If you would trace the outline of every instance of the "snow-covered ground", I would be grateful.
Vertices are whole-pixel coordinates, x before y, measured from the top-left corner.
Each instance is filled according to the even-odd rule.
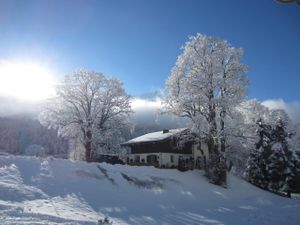
[[[95,224],[107,215],[114,224],[166,224],[174,225],[178,224],[231,225],[237,224],[254,225],[270,224],[274,225],[291,224],[300,224],[300,199],[296,197],[289,199],[272,194],[257,188],[238,178],[229,175],[229,185],[228,189],[209,184],[199,171],[190,171],[183,173],[176,170],[164,169],[156,169],[152,167],[142,167],[102,164],[77,162],[59,159],[42,159],[26,157],[0,156],[0,224]]]

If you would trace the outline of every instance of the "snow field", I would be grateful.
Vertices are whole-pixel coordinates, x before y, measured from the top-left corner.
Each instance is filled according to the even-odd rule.
[[[295,197],[291,199],[281,197],[257,188],[236,177],[229,175],[229,185],[227,189],[208,183],[201,171],[189,171],[184,173],[170,169],[158,169],[151,167],[142,167],[122,165],[115,165],[80,162],[60,159],[43,159],[30,157],[0,156],[0,224],[10,225],[15,224],[58,224],[71,225],[80,224],[84,225],[95,224],[106,216],[115,224],[161,224],[168,225],[184,224],[188,225],[199,224],[209,225],[258,224],[271,224],[275,225],[290,224],[300,224],[300,219],[298,215],[300,211],[300,199]]]

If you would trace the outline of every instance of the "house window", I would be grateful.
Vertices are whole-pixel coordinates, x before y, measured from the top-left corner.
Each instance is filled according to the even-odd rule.
[[[172,155],[170,155],[170,162],[173,163],[174,163],[174,156]]]
[[[157,162],[158,156],[154,155],[148,155],[147,158],[147,163],[152,164]]]
[[[138,163],[140,162],[140,157],[141,156],[137,155],[135,157],[135,162]]]

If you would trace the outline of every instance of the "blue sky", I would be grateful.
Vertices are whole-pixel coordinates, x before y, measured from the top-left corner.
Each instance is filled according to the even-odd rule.
[[[0,60],[22,59],[45,64],[59,77],[78,68],[84,67],[98,71],[110,76],[115,76],[123,82],[128,93],[134,96],[138,96],[164,88],[164,83],[182,50],[180,48],[190,36],[198,32],[228,40],[234,47],[243,47],[245,52],[243,62],[249,66],[249,71],[248,75],[251,83],[249,87],[249,97],[261,100],[272,99],[282,99],[287,102],[300,102],[300,6],[296,4],[283,5],[271,0],[234,1],[230,0],[154,0],[148,1],[144,0],[68,1],[27,1],[0,0]]]

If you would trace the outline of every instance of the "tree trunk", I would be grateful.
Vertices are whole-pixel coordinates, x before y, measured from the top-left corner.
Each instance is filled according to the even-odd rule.
[[[93,157],[92,156],[92,133],[89,129],[87,132],[86,130],[85,137],[85,146],[84,144],[85,150],[85,157],[87,162],[92,162]]]
[[[220,144],[220,165],[219,163],[220,171],[220,185],[224,186],[225,188],[227,185],[227,173],[226,154],[226,145],[225,128],[225,124],[224,120],[226,115],[226,111],[223,109],[220,114],[220,127],[221,131]]]
[[[220,161],[220,179],[221,185],[225,187],[227,186],[227,172],[226,153],[226,146],[225,127],[226,109],[224,106],[224,105],[221,106],[220,119],[220,133],[221,131],[220,142],[221,146],[220,147],[221,154]],[[226,87],[227,75],[224,67],[223,76],[223,80],[221,90],[221,98],[223,101],[226,96]]]
[[[226,112],[225,114],[225,110],[222,110],[220,114],[220,123],[221,135],[220,139],[221,147],[220,149],[222,153],[225,153],[226,147],[226,140],[224,132],[225,132],[225,124],[224,120]]]
[[[209,174],[208,174],[210,182],[217,185],[221,185],[220,178],[220,156],[219,145],[217,137],[217,130],[216,117],[215,108],[213,105],[211,108],[211,112],[209,116],[209,122],[210,126],[209,133],[208,141],[209,159]]]
[[[208,145],[209,154],[210,158],[209,169],[209,179],[211,183],[225,187],[227,186],[227,169],[225,155],[225,147],[226,142],[225,141],[225,136],[224,138],[223,134],[219,140],[217,133],[217,128],[215,107],[214,104],[211,108],[211,112],[209,118],[210,128],[209,132]],[[221,118],[222,125],[221,123],[221,128],[223,124],[223,131],[224,129],[224,122]]]
[[[214,184],[219,185],[226,186],[226,166],[224,166],[224,162],[226,161],[222,158],[224,158],[221,153],[220,155],[219,144],[218,129],[217,125],[216,116],[216,106],[214,101],[215,95],[214,97],[213,75],[213,73],[208,74],[208,78],[210,82],[210,89],[208,94],[209,102],[209,111],[207,119],[209,125],[208,144],[209,156],[210,160],[209,165],[209,181]],[[223,143],[223,147],[225,147],[225,143]]]

